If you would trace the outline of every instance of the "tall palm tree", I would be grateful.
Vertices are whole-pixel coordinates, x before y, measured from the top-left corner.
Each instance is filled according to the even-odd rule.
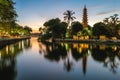
[[[113,16],[110,16],[111,20],[111,23],[115,26],[118,22],[118,18],[119,20],[118,14],[114,14]]]
[[[71,10],[67,10],[67,11],[63,13],[64,16],[65,14],[64,19],[68,24],[68,28],[69,38],[73,37],[71,35],[71,27],[70,23],[75,19],[76,19],[73,15],[76,13]]]
[[[67,11],[63,13],[64,16],[65,14],[64,19],[68,24],[68,29],[70,29],[70,23],[75,19],[76,19],[73,15],[76,13],[71,10],[67,10]]]
[[[109,24],[109,18],[105,18],[103,21],[105,24]]]

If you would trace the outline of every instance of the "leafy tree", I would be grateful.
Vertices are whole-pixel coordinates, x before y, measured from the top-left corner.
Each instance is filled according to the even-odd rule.
[[[47,29],[44,27],[42,28],[41,26],[39,29],[40,35],[41,35],[45,34]]]
[[[79,31],[77,34],[77,36],[80,36],[78,37],[83,36],[90,36],[91,38],[92,34],[92,32],[93,31],[89,30],[89,28],[83,28],[83,30]]]
[[[52,38],[60,38],[64,37],[64,36],[66,32],[67,27],[67,23],[63,22],[60,22],[62,21],[58,18],[54,19],[52,19],[44,23],[44,27],[45,26],[47,30],[46,31],[47,34],[51,34]]]
[[[81,23],[79,22],[73,22],[71,25],[71,31],[72,35],[76,35],[77,33],[83,29],[83,27]]]
[[[98,23],[96,23],[93,28],[92,31],[93,31],[93,35],[96,36],[105,35],[109,37],[113,35],[110,33],[110,30],[104,23],[100,22]]]
[[[118,36],[119,40],[120,38],[120,23],[116,25]]]
[[[67,28],[68,24],[65,22],[61,22],[60,26],[61,24],[61,37],[64,38],[65,38]]]
[[[92,36],[92,32],[93,31],[89,30],[89,28],[84,28],[82,31],[83,36],[88,36],[86,35],[91,36]]]
[[[118,32],[117,25],[118,23],[119,25],[119,19],[118,14],[113,14],[115,15],[108,17],[110,18],[105,18],[103,21],[109,29],[111,32],[112,36],[114,36],[119,37],[117,33]]]
[[[111,21],[110,19],[110,21],[113,26],[117,25],[118,21],[119,17],[118,19],[118,14],[114,14],[113,16],[110,16]]]
[[[4,35],[10,33],[11,29],[15,24],[14,24],[16,20],[17,15],[15,10],[14,9],[14,5],[15,3],[11,0],[0,0],[0,21],[2,25],[2,26],[4,29],[3,33],[4,32],[5,32]]]
[[[26,30],[26,35],[30,35],[30,32],[32,32],[32,29],[30,27],[26,26],[24,28],[25,32]]]
[[[105,24],[109,24],[109,18],[105,18],[103,21]]]
[[[16,20],[17,15],[15,10],[14,9],[14,5],[15,3],[11,0],[1,0],[0,3],[0,21],[4,23],[7,22],[11,22]]]

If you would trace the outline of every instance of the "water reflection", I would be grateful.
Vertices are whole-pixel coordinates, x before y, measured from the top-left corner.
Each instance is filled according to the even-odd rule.
[[[120,48],[119,48],[115,46],[110,47],[102,46],[93,46],[95,47],[91,50],[93,51],[92,56],[94,60],[101,62],[104,64],[104,67],[108,68],[111,72],[116,73],[116,72],[120,58],[119,51],[120,53]]]
[[[17,55],[21,53],[25,47],[25,49],[28,49],[30,46],[30,40],[23,40],[25,41],[21,41],[14,44],[8,45],[0,50],[0,80],[15,80],[16,76],[17,76],[16,63],[16,59]]]
[[[117,69],[119,65],[120,57],[120,48],[116,46],[100,45],[94,45],[84,44],[80,43],[80,44],[75,43],[71,44],[70,42],[70,44],[64,43],[60,43],[54,44],[56,43],[51,44],[45,43],[47,44],[43,43],[45,44],[42,43],[39,43],[39,49],[40,47],[39,51],[41,55],[42,54],[44,57],[45,58],[49,60],[50,61],[60,62],[61,61],[63,62],[65,71],[69,72],[73,70],[71,69],[74,69],[75,65],[73,64],[78,63],[79,63],[80,60],[82,62],[82,66],[83,74],[85,75],[87,72],[87,65],[88,57],[91,56],[91,58],[95,61],[93,62],[101,63],[103,64],[103,68],[106,68],[107,69],[114,74],[117,72]]]

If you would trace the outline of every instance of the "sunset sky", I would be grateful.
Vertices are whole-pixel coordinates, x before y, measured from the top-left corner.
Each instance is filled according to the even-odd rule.
[[[91,26],[95,23],[101,21],[105,18],[110,16],[116,13],[120,15],[120,10],[119,6],[120,4],[120,0],[13,0],[16,2],[15,6],[18,16],[18,18],[17,19],[19,24],[23,26],[27,25],[35,30],[36,30],[40,27],[42,27],[44,22],[52,18],[56,18],[59,17],[62,21],[63,19],[63,13],[67,10],[72,10],[77,14],[73,15],[77,18],[75,21],[80,21],[81,23],[82,17],[82,13],[84,5],[86,4],[86,5],[88,9],[88,21]]]

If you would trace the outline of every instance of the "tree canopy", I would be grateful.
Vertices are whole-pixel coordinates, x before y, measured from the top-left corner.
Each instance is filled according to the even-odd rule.
[[[72,35],[76,35],[77,33],[83,29],[83,27],[81,23],[77,21],[78,22],[73,22],[71,25],[71,31]]]
[[[70,23],[75,19],[76,19],[73,15],[76,13],[71,10],[67,10],[67,11],[63,13],[64,17],[64,19],[68,24],[70,30]]]
[[[31,33],[27,31],[32,31],[30,29],[29,27],[29,30],[26,28],[24,28],[15,22],[18,20],[16,20],[17,16],[17,14],[14,7],[15,2],[12,1],[14,0],[0,0],[0,36],[13,36],[24,35],[29,34]]]
[[[106,28],[108,27],[104,24],[105,23],[99,22],[95,24],[94,25],[92,31],[93,31],[93,35],[96,36],[105,35],[109,37],[111,36],[111,34],[108,29],[110,28]]]
[[[62,21],[58,18],[56,18],[54,19],[48,20],[48,21],[44,23],[44,25],[46,28],[46,34],[52,35],[50,36],[53,38],[64,38],[65,36],[66,31],[67,27],[67,23],[65,22],[60,22]]]

